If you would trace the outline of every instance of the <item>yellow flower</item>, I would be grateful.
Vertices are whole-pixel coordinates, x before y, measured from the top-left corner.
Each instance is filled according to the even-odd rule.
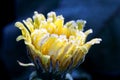
[[[50,70],[50,66],[52,66],[53,70],[57,67],[59,71],[60,72],[64,71],[69,68],[69,69],[73,69],[74,68],[81,63],[84,57],[88,52],[88,51],[92,45],[100,43],[101,39],[99,38],[92,39],[91,41],[87,42],[86,41],[87,36],[91,33],[92,33],[92,29],[90,29],[84,32],[83,29],[86,23],[87,22],[83,20],[71,21],[70,21],[65,24],[64,23],[64,19],[62,15],[56,16],[56,14],[55,12],[51,12],[47,14],[47,20],[43,14],[39,14],[38,12],[34,12],[34,14],[33,18],[28,18],[25,20],[23,20],[23,23],[19,22],[16,22],[15,25],[17,27],[21,30],[22,34],[23,35],[18,36],[17,41],[19,41],[23,39],[26,45],[29,50],[30,54],[32,60],[35,65],[40,64],[45,71],[46,71]],[[37,58],[37,62],[36,60]]]

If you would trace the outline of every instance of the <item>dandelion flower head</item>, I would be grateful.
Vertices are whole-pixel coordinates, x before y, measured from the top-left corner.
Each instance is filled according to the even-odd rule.
[[[17,22],[16,21],[15,26],[21,30],[22,35],[21,35],[17,37],[17,41],[24,40],[24,42],[27,47],[27,48],[29,51],[31,59],[35,65],[35,66],[42,67],[43,70],[44,68],[44,71],[49,71],[52,65],[52,70],[57,70],[60,72],[62,72],[68,69],[71,70],[77,66],[81,63],[85,56],[88,52],[91,46],[95,44],[99,44],[101,40],[100,38],[95,38],[87,42],[86,41],[87,36],[91,33],[92,33],[92,29],[85,31],[83,29],[86,23],[86,21],[84,20],[71,21],[67,22],[64,24],[64,18],[62,15],[58,15],[58,17],[55,12],[50,12],[47,14],[47,18],[42,14],[35,11],[33,16],[32,18],[28,18],[22,22]]]

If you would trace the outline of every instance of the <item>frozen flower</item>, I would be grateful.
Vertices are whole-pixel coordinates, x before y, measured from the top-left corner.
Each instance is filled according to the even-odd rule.
[[[56,16],[56,14],[55,12],[51,12],[47,14],[47,20],[43,14],[39,14],[38,12],[34,12],[34,14],[33,18],[28,18],[25,20],[23,20],[23,23],[19,22],[16,22],[15,25],[17,27],[21,30],[22,34],[23,35],[18,36],[17,41],[24,40],[25,45],[26,45],[28,50],[29,50],[30,57],[36,68],[42,72],[57,72],[57,74],[61,74],[65,72],[69,71],[73,69],[81,63],[83,63],[82,62],[84,58],[91,46],[95,44],[99,44],[101,40],[100,38],[96,38],[91,40],[91,41],[86,42],[86,39],[89,34],[92,33],[92,29],[85,31],[83,29],[86,23],[86,21],[84,20],[70,21],[64,24],[64,19],[62,15]]]

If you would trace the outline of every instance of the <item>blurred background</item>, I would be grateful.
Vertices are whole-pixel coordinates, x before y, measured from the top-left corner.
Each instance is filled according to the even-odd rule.
[[[0,3],[0,11],[1,9],[0,15],[1,19],[0,20],[0,38],[1,36],[0,43],[0,65],[1,63],[0,73],[3,75],[0,75],[1,80],[28,80],[29,75],[33,69],[31,68],[22,67],[17,63],[17,59],[18,60],[25,63],[30,62],[28,58],[26,52],[27,54],[26,48],[22,41],[18,42],[16,42],[16,38],[19,34],[20,36],[20,31],[14,27],[14,23],[17,21],[22,21],[22,20],[27,18],[28,17],[32,17],[34,13],[34,11],[38,11],[38,12],[46,15],[47,13],[51,11],[55,11],[58,15],[62,14],[65,18],[65,22],[67,21],[81,19],[86,20],[87,22],[85,29],[86,30],[90,28],[94,29],[93,30],[93,34],[90,35],[87,40],[89,40],[95,37],[103,38],[101,39],[103,40],[100,45],[94,45],[90,50],[86,56],[85,61],[81,64],[77,70],[72,73],[72,75],[74,78],[74,80],[120,80],[120,30],[120,0],[50,0],[52,1],[46,0],[5,0],[1,2]]]

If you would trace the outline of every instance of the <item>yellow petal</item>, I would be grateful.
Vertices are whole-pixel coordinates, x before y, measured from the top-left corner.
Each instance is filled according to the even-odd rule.
[[[25,40],[30,43],[31,43],[31,39],[30,34],[29,32],[21,22],[16,22],[15,25],[17,27],[21,30],[23,37],[27,39]]]

